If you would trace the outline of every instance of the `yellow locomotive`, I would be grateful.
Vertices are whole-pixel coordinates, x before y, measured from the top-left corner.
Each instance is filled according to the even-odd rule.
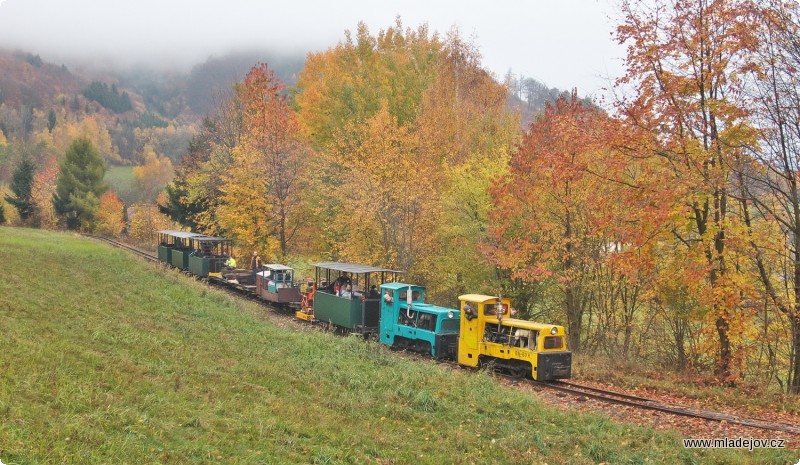
[[[571,352],[567,350],[564,327],[556,325],[548,325],[512,318],[511,302],[508,298],[475,294],[467,294],[459,297],[461,315],[458,357],[458,364],[475,367],[485,364],[492,364],[518,377],[529,377],[538,381],[545,381],[569,378],[571,374]]]

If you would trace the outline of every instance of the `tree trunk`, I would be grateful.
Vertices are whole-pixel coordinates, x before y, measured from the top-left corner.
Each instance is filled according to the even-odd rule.
[[[581,307],[575,292],[570,284],[568,285],[565,292],[565,296],[566,312],[568,328],[568,349],[574,352],[579,352],[581,347],[582,312]]]
[[[800,394],[800,313],[796,307],[793,315],[789,315],[790,317],[792,333],[792,347],[791,356],[790,377],[787,389],[788,392],[794,394]]]
[[[727,319],[723,316],[719,316],[716,321],[716,326],[719,338],[719,363],[716,375],[725,381],[730,381],[731,375],[731,367],[732,357],[731,344],[728,332],[728,324]]]

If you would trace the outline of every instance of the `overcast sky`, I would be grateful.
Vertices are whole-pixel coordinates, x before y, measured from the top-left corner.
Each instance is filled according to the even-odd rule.
[[[426,22],[430,29],[443,33],[456,26],[463,37],[473,39],[482,53],[484,67],[495,73],[500,80],[510,68],[518,75],[536,78],[551,87],[566,89],[577,87],[581,95],[596,95],[621,73],[622,48],[614,43],[611,33],[614,29],[614,0],[405,0],[398,2],[375,0],[303,0],[285,1],[226,0],[0,0],[0,47],[19,48],[38,54],[46,61],[68,61],[67,56],[87,58],[101,64],[117,59],[127,64],[134,62],[157,62],[186,66],[237,48],[263,48],[300,53],[325,50],[343,39],[345,30],[355,30],[359,21],[365,22],[373,34],[394,24],[394,18],[399,14],[405,26],[414,28]]]

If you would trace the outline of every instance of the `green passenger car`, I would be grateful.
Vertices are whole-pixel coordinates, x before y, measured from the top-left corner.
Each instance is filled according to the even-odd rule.
[[[317,289],[314,301],[314,317],[316,321],[330,325],[339,331],[360,334],[365,337],[378,334],[380,323],[380,296],[376,289],[371,293],[372,288],[390,280],[394,280],[401,271],[362,265],[334,262],[316,263],[316,282],[323,284]]]
[[[174,266],[182,270],[188,270],[189,262],[189,254],[192,250],[192,239],[199,237],[206,237],[201,234],[186,231],[166,230],[158,231],[158,255],[161,262]]]
[[[231,240],[223,238],[210,236],[197,236],[190,238],[191,251],[188,258],[188,270],[193,274],[200,277],[216,276],[220,276],[226,261],[230,255]]]

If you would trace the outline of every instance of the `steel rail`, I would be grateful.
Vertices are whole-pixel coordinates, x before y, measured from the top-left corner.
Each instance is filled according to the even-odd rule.
[[[726,413],[701,409],[694,407],[660,401],[616,392],[562,381],[553,382],[533,382],[534,385],[574,395],[583,396],[604,402],[667,413],[676,415],[713,421],[717,421],[760,429],[783,432],[800,435],[800,427],[785,423]]]
[[[134,253],[139,256],[144,258],[150,261],[158,261],[158,257],[153,255],[148,252],[126,244],[106,237],[88,234],[81,234],[85,237],[105,242],[119,248],[125,249]]]

